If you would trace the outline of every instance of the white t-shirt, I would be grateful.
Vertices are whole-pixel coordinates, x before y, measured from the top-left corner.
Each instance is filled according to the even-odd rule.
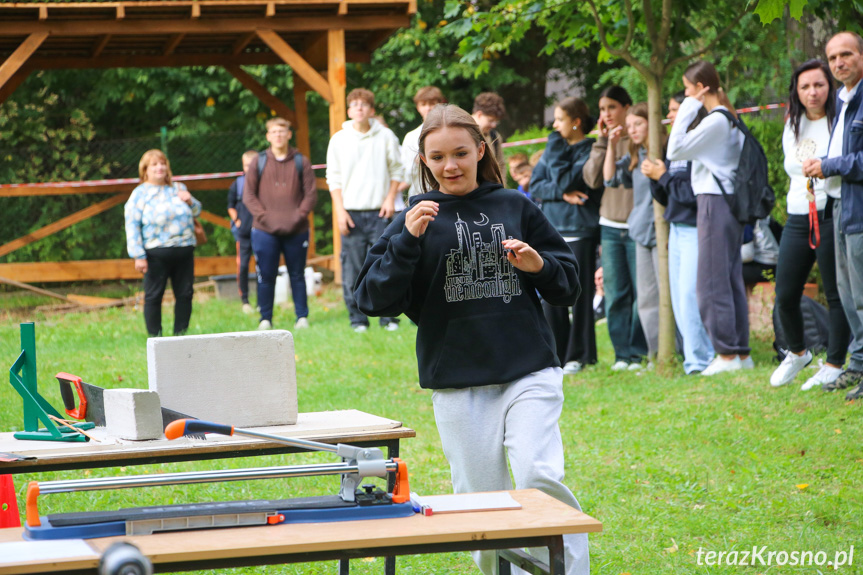
[[[826,116],[815,121],[810,121],[804,113],[800,116],[799,137],[795,139],[789,120],[785,125],[782,140],[784,155],[784,169],[791,179],[787,199],[787,213],[795,215],[807,215],[809,210],[809,202],[806,196],[807,191],[806,187],[808,178],[803,175],[802,164],[804,160],[823,157],[827,154],[830,137],[829,124]],[[838,180],[838,177],[831,177],[826,180],[816,178],[814,182],[817,210],[824,210],[827,198],[825,187],[830,180]]]
[[[413,196],[421,193],[419,174],[420,172],[419,167],[418,146],[419,138],[422,128],[422,124],[415,129],[407,133],[404,138],[401,147],[401,158],[404,170],[406,180],[411,186],[408,191],[408,196]]]

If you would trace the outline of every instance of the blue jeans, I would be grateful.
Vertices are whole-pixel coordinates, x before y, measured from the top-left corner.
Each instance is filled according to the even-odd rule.
[[[848,366],[850,370],[863,371],[863,233],[847,235],[841,230],[841,200],[836,200],[834,204],[834,228],[836,263],[836,281],[843,308],[847,317],[853,339],[849,348],[850,358]]]
[[[698,252],[697,227],[684,224],[671,223],[669,239],[669,272],[671,301],[676,323],[683,339],[684,369],[687,374],[704,370],[714,358],[715,351],[703,324],[698,306],[696,293]]]
[[[640,362],[647,353],[647,346],[643,330],[638,317],[637,302],[635,243],[630,237],[627,229],[618,229],[602,225],[601,230],[602,260],[606,315],[609,334],[615,353],[615,361]]]
[[[284,254],[297,318],[308,317],[307,293],[304,274],[309,236],[309,231],[291,235],[275,235],[253,228],[251,237],[258,270],[258,289],[257,296],[262,320],[272,321],[276,279],[278,272],[280,255]]]

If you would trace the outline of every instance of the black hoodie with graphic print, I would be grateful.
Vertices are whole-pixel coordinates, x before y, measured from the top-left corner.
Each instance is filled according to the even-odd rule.
[[[411,207],[424,200],[439,202],[439,212],[422,236],[416,239],[405,227],[405,211],[398,215],[371,249],[355,285],[355,298],[360,310],[370,316],[395,316],[404,313],[418,325],[416,349],[421,387],[433,389],[458,388],[507,383],[544,368],[561,365],[556,356],[553,335],[544,318],[537,293],[552,305],[573,305],[578,296],[577,263],[569,247],[535,204],[515,190],[503,189],[501,185],[486,182],[464,196],[450,195],[435,191],[410,198]],[[524,241],[540,254],[545,264],[537,274],[517,270],[508,262],[501,241],[511,238]]]

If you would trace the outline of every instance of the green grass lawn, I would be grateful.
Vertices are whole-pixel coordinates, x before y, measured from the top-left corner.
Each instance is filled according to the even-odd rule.
[[[799,384],[773,390],[767,382],[774,366],[770,341],[753,341],[756,370],[707,378],[648,373],[612,373],[607,369],[613,358],[605,326],[599,325],[600,364],[565,380],[566,403],[560,424],[566,449],[566,481],[588,514],[602,521],[605,532],[590,537],[593,573],[619,575],[685,573],[736,574],[833,573],[832,567],[773,567],[697,566],[697,550],[732,552],[766,546],[767,552],[824,551],[830,561],[836,552],[855,546],[854,565],[840,569],[841,573],[863,572],[863,415],[863,405],[844,402],[844,393],[799,392]],[[441,451],[428,391],[418,388],[414,348],[415,328],[406,320],[398,332],[386,332],[375,325],[364,335],[351,332],[339,291],[331,289],[311,302],[311,328],[295,334],[299,403],[301,412],[354,408],[401,421],[418,432],[416,438],[402,442],[402,457],[409,463],[412,490],[427,494],[450,492],[449,469]],[[140,310],[112,309],[89,313],[44,315],[0,309],[0,362],[5,370],[19,354],[19,321],[35,321],[40,390],[57,409],[63,407],[53,375],[65,370],[103,387],[147,387],[146,338]],[[82,493],[46,496],[41,504],[43,513],[106,509],[153,504],[331,494],[337,492],[337,477],[325,477]],[[42,480],[333,461],[332,454],[311,454],[16,476],[20,505],[27,480]],[[190,334],[254,330],[257,318],[242,315],[238,304],[212,299],[195,303]],[[399,558],[399,573],[476,573],[467,553]],[[10,385],[0,384],[0,430],[9,431],[22,428],[21,400]],[[338,573],[337,564],[327,563],[231,570],[238,573]],[[383,560],[352,561],[352,573],[382,573]],[[276,309],[275,328],[292,326],[292,310]],[[165,309],[165,326],[171,326],[170,309]]]

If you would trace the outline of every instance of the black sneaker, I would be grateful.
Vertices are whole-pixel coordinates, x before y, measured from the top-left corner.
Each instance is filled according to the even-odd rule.
[[[847,393],[845,397],[846,401],[858,400],[863,399],[863,382],[856,387]]]
[[[822,391],[834,391],[859,386],[863,381],[863,372],[848,369],[843,372],[835,381],[822,385]]]

